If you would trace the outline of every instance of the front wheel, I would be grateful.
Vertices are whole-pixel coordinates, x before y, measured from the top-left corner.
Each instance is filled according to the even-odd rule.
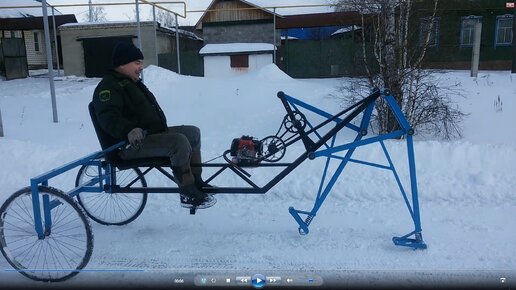
[[[109,225],[122,225],[130,223],[138,217],[142,212],[146,204],[147,198],[147,193],[110,193],[103,190],[99,192],[82,192],[77,195],[79,203],[84,209],[89,217],[100,224]],[[117,185],[121,188],[128,187],[136,187],[143,188],[147,187],[146,181],[141,171],[137,168],[132,168],[125,170],[115,170]],[[90,179],[99,176],[99,168],[95,165],[83,165],[80,169],[76,178],[75,187],[81,185]]]
[[[23,188],[7,199],[0,209],[0,250],[10,265],[23,275],[33,280],[51,282],[63,281],[79,273],[88,263],[92,253],[93,245],[93,235],[85,214],[72,198],[61,191],[57,189],[45,186],[39,186],[39,196],[40,220],[43,227],[44,233],[40,238],[36,232],[33,197],[30,187]]]

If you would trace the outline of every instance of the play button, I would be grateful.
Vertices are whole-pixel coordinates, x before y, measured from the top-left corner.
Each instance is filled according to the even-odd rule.
[[[261,288],[265,286],[266,281],[265,276],[264,276],[261,274],[255,274],[252,278],[252,285],[256,288]]]

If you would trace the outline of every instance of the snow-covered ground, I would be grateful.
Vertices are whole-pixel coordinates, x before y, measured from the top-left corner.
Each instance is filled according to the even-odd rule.
[[[516,78],[508,72],[480,72],[478,78],[471,78],[466,70],[435,73],[436,81],[460,85],[465,98],[458,97],[454,100],[468,115],[464,121],[464,139],[445,141],[415,136],[415,152],[423,234],[428,249],[418,250],[395,246],[390,238],[411,232],[414,226],[391,172],[356,164],[348,165],[313,221],[308,235],[299,235],[297,224],[287,211],[289,206],[304,210],[312,209],[323,166],[321,160],[306,161],[265,195],[217,195],[218,203],[212,208],[199,211],[193,216],[179,206],[177,195],[151,194],[142,215],[126,226],[104,226],[91,221],[94,234],[94,251],[85,271],[64,282],[52,284],[57,287],[76,287],[80,285],[174,286],[182,278],[188,286],[199,275],[222,277],[251,276],[258,273],[268,276],[280,276],[284,285],[288,277],[312,276],[323,279],[325,285],[343,286],[361,283],[370,286],[386,285],[407,286],[422,284],[443,286],[452,283],[498,286],[503,276],[507,285],[516,284],[516,169]],[[230,146],[231,140],[242,135],[251,135],[260,138],[275,134],[285,113],[276,94],[279,90],[335,114],[342,109],[332,96],[345,79],[293,80],[271,65],[251,74],[230,78],[204,78],[184,76],[153,66],[146,68],[144,74],[146,84],[153,91],[165,112],[170,125],[193,124],[201,128],[204,160],[217,157]],[[87,110],[87,105],[99,80],[79,77],[62,77],[55,81],[59,122],[53,124],[48,77],[30,77],[21,80],[0,81],[0,107],[5,136],[0,139],[0,204],[18,189],[29,185],[29,179],[63,164],[98,150],[99,146]],[[0,285],[50,286],[15,273],[2,255],[0,259]],[[390,140],[386,144],[403,181],[408,179],[405,142]],[[357,148],[356,158],[386,164],[378,144]],[[75,171],[55,179],[50,185],[69,190],[75,179]],[[172,183],[152,174],[147,181],[154,186],[166,186]],[[250,168],[253,177],[265,179],[272,173]],[[216,184],[234,184],[235,176],[224,176]],[[296,156],[303,148],[294,146],[286,158]],[[502,105],[495,105],[499,97]]]

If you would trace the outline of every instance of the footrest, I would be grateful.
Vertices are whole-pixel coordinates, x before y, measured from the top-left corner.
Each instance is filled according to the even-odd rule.
[[[298,224],[299,226],[298,230],[301,235],[305,235],[309,233],[309,231],[308,227],[312,220],[314,216],[309,212],[297,210],[293,207],[289,207],[289,212],[293,217]],[[307,217],[303,220],[300,215],[301,214],[307,215]]]
[[[393,237],[392,240],[395,245],[399,246],[403,246],[410,247],[416,249],[425,249],[428,247],[427,246],[422,240],[418,239],[402,237]]]

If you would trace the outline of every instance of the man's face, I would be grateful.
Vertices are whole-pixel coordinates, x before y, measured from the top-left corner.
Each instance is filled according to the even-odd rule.
[[[138,81],[141,73],[143,69],[143,60],[136,60],[129,63],[119,66],[117,69],[119,72],[127,76],[133,80],[134,82]]]

